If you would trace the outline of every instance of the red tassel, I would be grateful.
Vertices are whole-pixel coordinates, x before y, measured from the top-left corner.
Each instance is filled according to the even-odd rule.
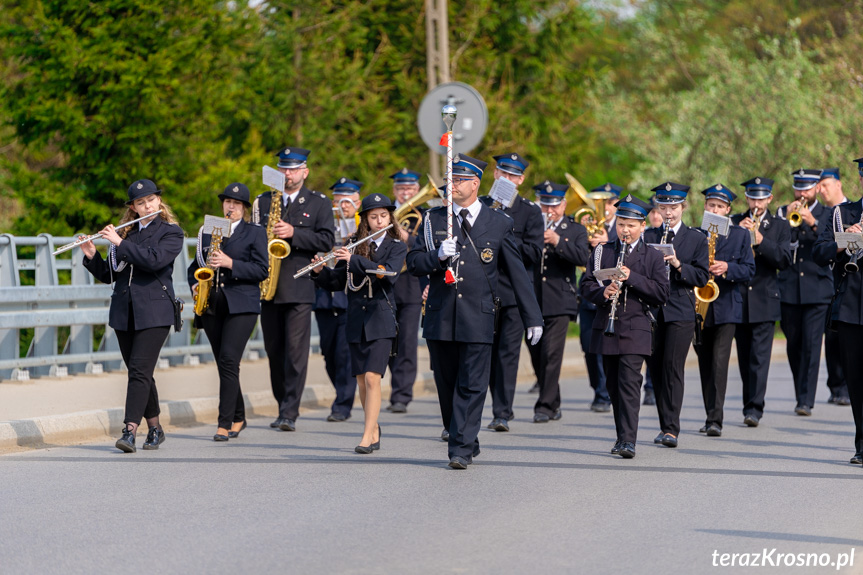
[[[448,284],[454,284],[456,281],[452,268],[448,268],[445,273],[445,283]]]
[[[448,132],[446,133],[444,133],[440,141],[439,145],[443,146],[447,146],[448,142]]]

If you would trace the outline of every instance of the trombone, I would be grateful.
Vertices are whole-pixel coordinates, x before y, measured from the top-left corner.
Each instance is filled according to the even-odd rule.
[[[51,254],[55,256],[70,250],[78,246],[102,237],[101,233],[96,233],[77,240],[68,244],[64,245],[57,249]],[[137,219],[115,226],[114,230],[118,230],[134,224],[151,217],[163,213],[161,209]]]

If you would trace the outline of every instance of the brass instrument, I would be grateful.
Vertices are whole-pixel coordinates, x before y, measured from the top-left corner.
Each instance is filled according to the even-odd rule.
[[[572,217],[577,223],[581,223],[582,217],[589,216],[587,227],[588,238],[605,228],[605,200],[615,195],[609,190],[602,192],[588,192],[576,178],[567,172],[565,176],[569,184],[566,196],[567,206],[577,208]],[[591,201],[594,201],[594,208],[589,207]]]
[[[316,267],[323,265],[336,258],[335,249],[322,257],[319,261],[309,264],[295,273],[293,277],[296,279],[311,272]],[[372,239],[393,227],[395,224],[391,224],[371,234],[360,240],[358,240],[343,247],[346,249],[351,250],[364,243]]]
[[[197,269],[194,273],[194,277],[198,282],[198,288],[197,292],[194,296],[194,313],[199,316],[203,315],[207,309],[209,304],[209,299],[216,271],[212,264],[212,255],[220,250],[222,239],[222,229],[217,227],[213,229],[211,236],[211,243],[209,247],[207,258],[206,265]]]
[[[418,208],[429,201],[436,198],[440,198],[437,185],[429,175],[428,182],[419,192],[395,209],[393,213],[393,220],[404,229],[412,236],[416,236],[421,225],[422,221],[422,214]]]
[[[847,273],[857,273],[859,269],[858,261],[860,256],[863,249],[856,249],[851,257],[851,259],[845,264],[844,268]],[[863,226],[863,214],[861,214],[861,218],[858,225]]]
[[[762,212],[759,216],[757,208],[752,209],[752,216],[751,218],[755,225],[750,229],[750,236],[753,253],[755,256],[755,247],[757,239],[756,236],[756,232],[760,227],[764,212]]]
[[[270,209],[266,228],[268,240],[268,277],[260,283],[261,299],[265,301],[270,301],[274,298],[278,284],[281,262],[291,251],[290,245],[286,241],[275,236],[274,227],[282,219],[281,211],[282,205],[280,192],[272,191],[270,197]]]
[[[696,299],[696,304],[695,308],[696,314],[700,320],[702,329],[704,324],[709,305],[719,297],[719,289],[711,274],[711,276],[707,284],[703,287],[696,287],[694,291]],[[708,233],[709,237],[708,243],[709,261],[709,267],[714,265],[717,238],[718,234],[715,229],[715,224],[710,226]]]
[[[622,280],[616,279],[612,282],[618,287],[618,291],[611,297],[611,305],[607,325],[604,331],[605,336],[610,337],[615,335],[615,322],[620,292],[620,288],[622,284]],[[625,256],[628,246],[628,235],[622,239],[621,246],[621,253],[620,253],[616,268],[621,271],[624,264]]]
[[[804,222],[799,210],[800,208],[800,201],[796,201],[791,204],[795,206],[794,210],[790,211],[787,216],[787,219],[791,227],[798,227]]]
[[[55,256],[70,250],[78,246],[102,237],[101,233],[97,233],[79,239],[75,241],[58,248],[51,254]],[[119,225],[115,226],[115,231],[124,228],[161,213],[163,213],[161,209],[152,213]]]

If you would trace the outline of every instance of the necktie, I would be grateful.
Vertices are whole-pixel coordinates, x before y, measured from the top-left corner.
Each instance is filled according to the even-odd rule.
[[[283,206],[283,212],[288,210],[287,209],[289,208],[291,202],[290,197],[291,196],[282,196],[284,197]]]
[[[373,241],[372,240],[370,247],[370,257],[374,262],[374,257],[378,248],[377,242]]]
[[[469,210],[464,207],[459,213],[462,220],[462,228],[467,236],[470,232],[472,227],[468,220]]]

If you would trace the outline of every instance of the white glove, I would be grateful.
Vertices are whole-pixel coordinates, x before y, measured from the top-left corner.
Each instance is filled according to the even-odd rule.
[[[457,245],[455,239],[447,239],[441,242],[438,252],[438,256],[440,260],[445,260],[456,255],[457,253]]]
[[[543,327],[539,326],[534,327],[529,327],[527,330],[527,337],[529,341],[530,345],[535,346],[540,340],[542,336],[543,332]]]

